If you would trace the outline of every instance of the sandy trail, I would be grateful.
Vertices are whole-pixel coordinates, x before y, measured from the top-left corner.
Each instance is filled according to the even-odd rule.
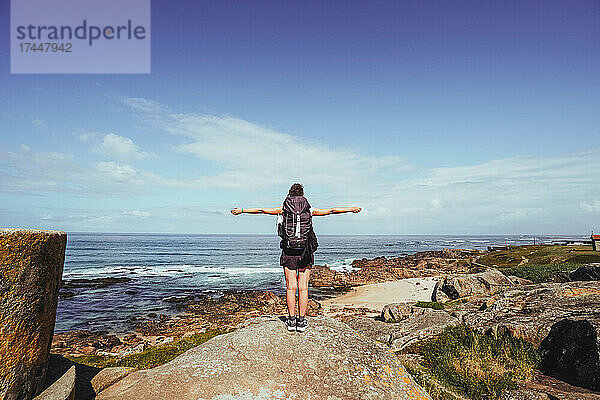
[[[412,278],[360,286],[356,287],[351,291],[337,297],[321,301],[325,315],[329,315],[334,314],[345,308],[357,309],[359,308],[368,309],[367,314],[379,314],[384,306],[391,303],[404,302],[431,301],[431,297],[435,284],[440,277],[426,277],[424,278]]]

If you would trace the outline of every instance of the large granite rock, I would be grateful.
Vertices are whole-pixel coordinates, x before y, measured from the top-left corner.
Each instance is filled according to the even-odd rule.
[[[490,269],[483,272],[468,274],[460,274],[450,275],[443,278],[436,284],[432,297],[432,301],[446,301],[474,295],[491,295],[511,286],[515,286],[515,283],[499,271],[495,269]]]
[[[43,391],[40,395],[36,396],[33,400],[75,400],[76,367],[73,365],[67,372],[49,387]]]
[[[116,383],[137,370],[138,369],[133,368],[121,367],[110,367],[103,369],[94,376],[91,380],[91,384],[94,391],[97,395],[99,393],[108,387]]]
[[[583,387],[592,388],[598,387],[598,375],[596,371],[600,371],[599,359],[600,337],[600,287],[597,282],[546,283],[511,289],[498,293],[495,297],[495,301],[484,310],[469,312],[461,316],[463,323],[483,331],[507,331],[536,345],[551,351],[544,351],[542,365],[549,374]]]
[[[348,321],[347,324],[358,332],[368,337],[381,342],[387,345],[394,351],[398,351],[403,349],[415,342],[433,337],[438,334],[447,327],[459,324],[459,320],[444,311],[411,306],[409,310],[403,310],[402,318],[394,322],[388,323],[375,320],[371,318],[359,317]]]
[[[518,389],[508,389],[503,392],[499,400],[596,400],[600,399],[600,393],[566,383],[552,377],[539,373],[534,376],[532,380],[521,382]]]
[[[153,369],[135,372],[101,392],[97,400],[122,399],[256,399],[270,399],[277,398],[346,400],[355,399],[430,399],[429,395],[415,383],[395,355],[384,346],[359,335],[345,324],[330,318],[320,316],[309,319],[310,325],[305,333],[288,332],[278,317],[259,317],[245,322],[241,328],[233,332],[218,336],[195,348],[188,351],[167,364]]]
[[[6,400],[31,398],[38,394],[44,382],[49,351],[54,328],[59,287],[63,270],[66,242],[65,232],[51,231],[11,229],[0,229],[0,399]]]

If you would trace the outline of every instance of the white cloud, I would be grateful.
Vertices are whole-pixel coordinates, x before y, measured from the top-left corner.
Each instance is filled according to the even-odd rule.
[[[588,201],[582,201],[580,204],[581,209],[587,212],[594,213],[600,212],[600,198],[596,198]]]
[[[48,125],[47,124],[44,120],[36,118],[32,120],[32,125],[33,123],[34,127],[40,131],[44,132],[48,129]]]
[[[97,137],[97,133],[91,132],[87,133],[77,134],[73,134],[81,141],[84,142],[88,142],[95,139]]]
[[[365,206],[391,210],[385,218],[396,218],[399,229],[409,225],[416,232],[437,227],[453,232],[477,229],[493,233],[502,228],[505,232],[526,231],[530,229],[552,229],[556,232],[573,232],[576,226],[585,226],[590,222],[580,211],[600,210],[600,201],[582,201],[600,193],[600,181],[596,177],[594,165],[600,165],[600,149],[548,157],[518,156],[468,166],[425,169],[406,180],[375,196],[362,196]],[[434,204],[436,198],[440,203]]]
[[[141,150],[140,147],[135,144],[132,139],[111,133],[104,136],[101,142],[92,149],[94,152],[114,160],[121,160],[125,161],[132,160],[138,160],[151,157],[150,153]]]
[[[332,148],[322,143],[309,141],[243,120],[231,117],[198,114],[152,113],[146,111],[146,107],[139,107],[140,99],[135,99],[133,110],[142,112],[141,118],[147,113],[147,122],[185,140],[182,144],[175,147],[178,152],[193,155],[201,160],[213,163],[220,170],[216,174],[203,176],[187,183],[195,186],[237,189],[263,188],[288,185],[292,182],[299,181],[308,185],[326,185],[332,187],[354,185],[370,181],[373,175],[385,170],[393,174],[410,168],[404,159],[396,155],[372,156],[365,156],[354,150],[347,148]],[[131,98],[124,103],[131,106]]]
[[[131,197],[162,190],[165,195],[172,188],[177,189],[177,199],[210,199],[213,214],[202,216],[211,221],[221,221],[226,216],[217,212],[232,204],[219,204],[214,192],[225,198],[230,194],[259,205],[276,203],[294,180],[304,183],[312,204],[317,207],[357,204],[365,209],[362,214],[320,219],[320,227],[339,220],[346,224],[344,232],[411,233],[575,232],[589,226],[591,214],[600,212],[600,182],[597,178],[597,170],[600,165],[600,149],[543,157],[522,155],[457,167],[418,167],[409,165],[400,154],[368,155],[357,149],[333,146],[280,132],[274,129],[229,116],[172,113],[165,107],[145,99],[123,100],[142,121],[171,134],[179,142],[174,147],[179,156],[199,159],[204,172],[170,177],[164,172],[151,172],[132,166],[131,162],[147,156],[131,139],[112,134],[84,137],[80,139],[98,141],[97,151],[111,159],[86,166],[76,162],[71,155],[55,152],[33,152],[24,144],[18,152],[0,152],[0,192],[38,194],[51,191],[91,197]],[[193,221],[199,210],[172,203],[173,213],[131,209],[98,216],[97,220],[117,224],[121,217],[143,224],[158,220],[172,231]],[[57,220],[57,214],[49,210],[39,215],[51,214]],[[198,189],[215,191],[200,193]],[[91,223],[82,219],[78,223]]]
[[[600,192],[600,183],[592,166],[600,166],[600,149],[546,157],[522,155],[459,167],[411,167],[398,155],[365,155],[353,149],[330,147],[318,142],[312,142],[243,120],[227,116],[167,113],[163,107],[162,112],[144,116],[146,107],[132,107],[141,119],[184,140],[175,150],[192,155],[214,167],[215,172],[190,180],[183,179],[163,181],[167,185],[186,187],[219,187],[251,191],[260,189],[280,192],[292,182],[300,181],[319,195],[320,200],[327,203],[360,203],[366,212],[353,217],[357,221],[380,221],[383,227],[402,232],[435,231],[439,228],[459,232],[468,227],[485,231],[515,230],[519,227],[562,226],[566,229],[582,219],[572,218],[577,210],[589,211],[595,208],[595,203],[580,204],[582,200]]]
[[[127,210],[129,211],[124,211],[123,210],[122,215],[126,216],[139,218],[146,219],[150,217],[151,215],[150,213],[146,211],[134,210]]]
[[[151,114],[157,114],[167,112],[168,108],[154,101],[143,98],[124,97],[122,100],[124,104],[133,109],[140,112]]]
[[[58,152],[31,152],[27,146],[22,145],[19,152],[0,152],[0,192],[29,194],[38,195],[45,192],[71,193],[82,196],[91,197],[127,197],[141,194],[143,191],[147,192],[157,178],[153,174],[143,171],[138,171],[128,164],[121,164],[113,161],[96,163],[93,168],[86,168],[75,162],[72,155]]]

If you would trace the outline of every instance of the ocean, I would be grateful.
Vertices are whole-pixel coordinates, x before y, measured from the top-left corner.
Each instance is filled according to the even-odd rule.
[[[172,303],[164,302],[165,298],[193,293],[214,293],[224,289],[270,290],[276,293],[284,293],[285,285],[282,268],[279,264],[279,238],[274,235],[228,235],[68,233],[63,279],[111,277],[128,277],[131,281],[102,288],[68,289],[76,293],[72,298],[59,298],[55,330],[57,333],[75,329],[120,333],[132,330],[131,317],[152,313],[169,315],[177,312]],[[440,250],[446,248],[464,248],[485,249],[490,245],[512,245],[533,244],[534,238],[530,236],[432,236],[376,235],[345,236],[319,235],[319,249],[315,254],[315,264],[327,265],[336,270],[350,270],[353,259],[372,258],[380,256],[393,257],[429,250]],[[536,243],[548,243],[561,239],[583,239],[583,237],[561,236],[537,236]]]

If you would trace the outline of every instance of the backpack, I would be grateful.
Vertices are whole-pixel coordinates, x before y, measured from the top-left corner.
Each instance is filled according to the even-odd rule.
[[[278,234],[282,239],[282,245],[290,249],[303,249],[307,247],[309,236],[312,231],[312,217],[310,209],[311,207],[307,199],[303,196],[288,196],[284,201],[282,209],[283,213],[278,218],[278,224],[277,226]]]

